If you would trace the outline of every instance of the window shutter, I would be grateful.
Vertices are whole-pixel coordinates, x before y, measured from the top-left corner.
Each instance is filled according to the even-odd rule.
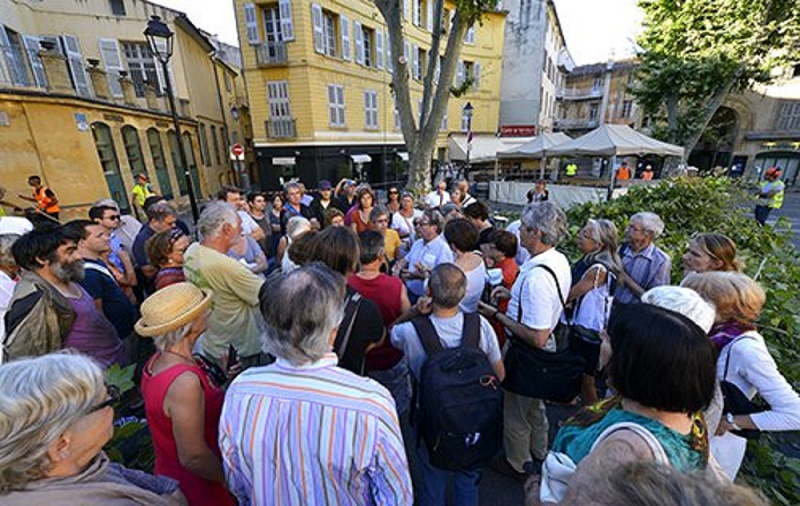
[[[291,41],[295,39],[293,27],[291,0],[279,0],[279,9],[282,37],[282,41]]]
[[[341,38],[342,54],[342,58],[346,61],[350,61],[352,57],[351,54],[350,22],[349,18],[343,15],[340,18]]]
[[[419,5],[420,0],[412,0],[412,17],[413,21],[412,21],[415,26],[421,26],[420,13],[420,3]]]
[[[70,73],[75,89],[79,96],[87,97],[91,96],[91,91],[90,82],[84,67],[78,39],[70,35],[62,35],[61,41],[65,55],[68,61]]]
[[[463,61],[458,61],[457,66],[456,82],[456,86],[461,86],[461,85],[464,81],[465,66]]]
[[[365,122],[365,127],[368,128],[371,126],[371,96],[370,91],[366,90],[364,92],[364,100]]]
[[[314,49],[317,53],[324,54],[324,41],[323,28],[322,9],[319,4],[312,3],[311,6],[312,15],[313,37]]]
[[[355,59],[356,63],[363,65],[364,63],[364,43],[362,26],[360,22],[354,20],[353,30],[354,28],[355,44],[355,53],[356,51]]]
[[[156,71],[158,83],[150,83],[157,87],[157,92],[160,94],[165,93],[166,85],[166,81],[163,74],[163,69],[161,63],[154,59],[154,64]],[[172,63],[168,62],[167,66],[170,82],[172,83],[173,89],[176,86],[172,70]],[[156,42],[158,50],[161,51],[166,52],[166,42],[162,40],[157,40]]]
[[[336,87],[336,92],[337,102],[339,106],[338,109],[338,116],[339,124],[343,126],[346,124],[345,115],[344,85],[340,85]]]
[[[408,21],[410,17],[410,13],[411,5],[412,0],[401,0],[403,3],[403,17],[405,21]]]
[[[480,83],[481,65],[479,62],[475,62],[473,68],[473,89],[477,91],[480,87]]]
[[[244,5],[245,23],[248,43],[255,45],[260,43],[260,39],[259,32],[256,9],[254,3],[246,3]]]
[[[336,125],[338,116],[336,104],[336,95],[335,86],[329,84],[327,87],[328,100],[329,104],[329,119],[331,125]]]
[[[383,69],[383,59],[384,55],[383,50],[383,46],[384,36],[382,30],[375,30],[375,56],[376,54],[375,62],[377,69]]]
[[[412,74],[413,78],[418,80],[420,79],[419,66],[420,61],[419,60],[419,50],[417,45],[413,44],[411,48],[412,64]]]
[[[425,0],[426,6],[426,25],[428,31],[432,31],[433,23],[433,2],[436,0]]]
[[[390,37],[388,31],[385,34],[385,39],[386,61],[386,68],[389,72],[393,72],[394,69],[393,64],[393,60],[391,46],[391,42]]]
[[[120,55],[118,43],[116,39],[108,39],[100,38],[98,42],[107,75],[112,96],[119,97],[123,96],[121,84],[119,83],[120,73],[123,69],[122,60]]]
[[[475,28],[474,23],[473,25],[469,27],[465,35],[465,43],[472,44],[476,43],[475,42]]]
[[[40,38],[38,37],[23,35],[23,42],[28,54],[32,72],[34,77],[34,81],[37,87],[46,88],[47,86],[47,80],[43,64],[39,56],[40,46]]]

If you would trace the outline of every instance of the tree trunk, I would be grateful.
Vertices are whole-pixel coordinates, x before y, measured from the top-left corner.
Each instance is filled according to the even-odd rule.
[[[685,155],[687,159],[699,141],[712,118],[729,94],[739,76],[739,72],[736,72],[721,86],[717,90],[707,104],[704,110],[701,125],[684,143]]]

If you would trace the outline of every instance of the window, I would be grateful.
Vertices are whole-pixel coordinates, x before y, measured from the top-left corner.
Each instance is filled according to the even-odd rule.
[[[323,10],[320,5],[311,3],[312,14],[313,36],[314,50],[318,53],[329,56],[334,57],[338,55],[337,40],[340,36],[339,32],[336,28],[340,28],[343,21],[337,14],[327,10]],[[345,35],[345,29],[342,28],[342,52],[344,52],[344,43],[346,38],[349,46],[349,33]],[[347,49],[349,53],[349,47]]]
[[[599,104],[595,103],[594,103],[590,105],[589,117],[590,121],[597,121],[599,117]]]
[[[776,124],[776,130],[783,131],[800,131],[800,101],[795,101],[791,102],[783,102],[779,108]]]
[[[603,80],[602,76],[599,76],[594,78],[592,86],[592,90],[596,92],[601,90],[603,86]]]
[[[364,90],[364,97],[365,119],[365,129],[378,129],[378,115],[377,92],[370,90]]]
[[[412,56],[413,60],[413,75],[414,79],[419,80],[423,78],[425,66],[426,66],[426,50],[413,45],[413,52]]]
[[[175,174],[179,189],[180,195],[188,195],[188,189],[184,172],[183,166],[181,162],[177,137],[173,129],[167,132],[168,144]]]
[[[9,82],[18,86],[31,86],[31,80],[28,72],[28,68],[21,35],[0,25],[0,46],[2,46],[2,52],[0,55],[6,58],[0,58],[0,77],[2,81]],[[7,78],[4,74],[8,74]]]
[[[632,101],[630,100],[624,100],[622,106],[621,118],[628,118],[631,116],[632,110]]]
[[[91,125],[92,132],[96,148],[111,198],[115,200],[119,205],[122,211],[129,211],[130,207],[126,190],[123,181],[110,127],[106,124],[97,122]]]
[[[137,97],[145,97],[145,82],[153,85],[157,90],[157,94],[161,94],[159,83],[158,74],[156,68],[156,63],[150,52],[148,45],[145,43],[122,42],[122,47],[123,53],[126,59],[127,65],[131,80],[133,81],[135,93]]]
[[[462,108],[461,123],[461,131],[466,132],[470,131],[471,125],[471,118]]]
[[[323,11],[324,54],[334,57],[337,55],[337,49],[336,40],[337,39],[336,22],[335,15],[327,11]]]
[[[201,196],[202,194],[200,182],[196,164],[192,139],[188,132],[183,132],[184,149],[185,153],[190,175],[192,182],[192,188],[194,196]]]
[[[264,27],[264,49],[267,62],[279,62],[285,59],[283,50],[283,36],[281,27],[281,23],[279,11],[277,7],[270,7],[262,10],[263,23]]]
[[[110,8],[113,15],[118,16],[125,16],[126,12],[124,2],[124,0],[110,0]]]
[[[464,61],[459,63],[457,74],[459,85],[466,80],[470,80],[472,83],[471,90],[478,90],[480,86],[480,79],[481,65],[477,62]]]
[[[231,92],[232,90],[232,79],[230,74],[226,71],[224,75],[224,80],[225,88],[227,92]]]
[[[327,87],[327,91],[329,106],[330,125],[336,127],[342,127],[346,126],[345,113],[344,89],[342,85],[337,85],[329,84]]]
[[[212,139],[212,143],[216,162],[217,165],[221,165],[220,147],[217,136],[216,128],[213,124],[210,128],[210,135]]]
[[[468,44],[475,44],[475,38],[476,30],[474,25],[473,25],[468,28],[468,29],[465,35],[464,43]]]
[[[270,113],[270,118],[274,119],[281,118],[291,118],[290,105],[288,94],[288,81],[268,81],[267,86],[269,107]]]
[[[163,149],[160,133],[156,128],[150,128],[147,132],[147,138],[159,186],[160,192],[166,199],[173,199],[173,190],[168,171]]]
[[[206,166],[210,166],[210,159],[208,146],[208,142],[205,124],[201,123],[199,125],[200,153],[201,163]]]
[[[365,66],[372,67],[376,65],[373,59],[373,55],[375,31],[370,28],[362,26],[363,50],[363,63]]]
[[[126,154],[132,174],[147,173],[145,164],[142,153],[140,141],[136,128],[128,125],[122,127],[121,131]]]

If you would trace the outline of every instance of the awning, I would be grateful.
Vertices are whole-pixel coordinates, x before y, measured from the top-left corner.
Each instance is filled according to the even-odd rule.
[[[350,156],[353,162],[356,163],[362,163],[360,164],[371,162],[372,160],[370,155],[366,154],[351,154]]]
[[[397,156],[402,160],[407,162],[409,160],[409,156],[408,152],[397,152]]]
[[[296,165],[296,157],[272,157],[272,164],[276,166],[292,166]]]
[[[533,137],[498,137],[493,134],[474,134],[470,149],[470,163],[480,163],[493,162],[497,157],[497,153],[514,149],[533,140]],[[448,141],[449,155],[450,161],[454,160],[465,161],[467,157],[467,134],[457,133],[459,134],[451,134]]]

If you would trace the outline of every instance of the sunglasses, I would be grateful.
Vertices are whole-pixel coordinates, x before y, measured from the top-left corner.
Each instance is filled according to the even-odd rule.
[[[185,235],[182,230],[178,228],[173,228],[170,234],[170,241],[173,243]]]
[[[110,215],[112,216],[108,216],[104,219],[106,219],[114,221],[118,221],[122,218],[121,217],[120,215]]]
[[[391,190],[387,193],[391,194],[395,194],[393,195],[399,194],[399,191],[395,190]]]
[[[113,407],[119,403],[121,397],[121,393],[118,387],[111,385],[106,385],[106,389],[108,397],[106,400],[94,406],[90,409],[89,414],[102,410],[108,407]]]

